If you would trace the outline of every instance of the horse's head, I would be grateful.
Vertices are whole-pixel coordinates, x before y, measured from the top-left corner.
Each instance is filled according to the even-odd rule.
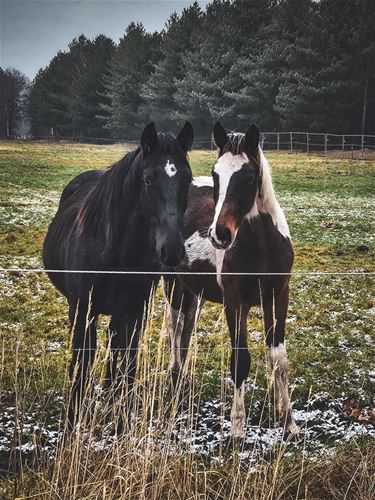
[[[214,138],[219,150],[219,157],[212,170],[214,185],[213,191],[215,206],[215,214],[214,219],[208,231],[208,235],[214,247],[220,249],[228,249],[235,238],[239,226],[245,216],[256,210],[256,198],[260,183],[259,138],[259,131],[255,125],[251,125],[245,134],[236,133],[228,135],[221,124],[217,123],[214,128]]]
[[[191,124],[187,122],[176,138],[171,134],[157,134],[153,122],[146,126],[141,137],[142,167],[142,178],[141,197],[143,209],[149,218],[154,235],[158,257],[163,264],[169,266],[177,266],[185,256],[184,242],[182,233],[183,225],[183,218],[187,203],[188,190],[192,179],[192,175],[187,156],[187,152],[191,148],[194,138],[194,132]]]

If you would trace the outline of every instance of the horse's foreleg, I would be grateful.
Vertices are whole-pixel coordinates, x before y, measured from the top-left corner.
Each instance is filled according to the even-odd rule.
[[[172,305],[168,304],[167,309],[167,325],[170,342],[170,359],[169,368],[171,375],[173,388],[176,388],[182,367],[181,352],[181,342],[185,321],[185,315],[181,309],[174,309]]]
[[[175,390],[181,378],[182,369],[187,357],[190,341],[196,318],[198,305],[198,297],[183,287],[182,283],[177,283],[173,285],[167,283],[165,286],[165,293],[168,299],[167,312],[167,326],[170,342],[171,355],[169,368],[171,373],[173,387]]]
[[[264,321],[268,354],[268,361],[271,379],[274,385],[275,401],[283,424],[286,432],[291,435],[298,435],[299,429],[293,417],[291,404],[288,387],[288,364],[287,353],[285,345],[285,325],[288,306],[289,292],[287,286],[271,299],[263,301]]]
[[[118,357],[120,348],[123,342],[121,339],[121,332],[116,330],[118,327],[115,321],[112,319],[109,325],[107,333],[107,339],[108,343],[107,350],[108,350],[107,355],[104,385],[106,389],[113,387],[116,377]]]
[[[245,434],[245,421],[246,415],[244,398],[245,390],[245,382],[250,370],[250,355],[247,345],[247,325],[246,323],[249,307],[244,305],[234,307],[226,305],[226,315],[231,338],[232,351],[231,356],[231,374],[234,385],[234,398],[231,413],[231,438],[242,438]]]
[[[96,317],[92,315],[88,304],[75,303],[70,305],[70,309],[69,313],[72,330],[72,356],[69,373],[72,384],[68,415],[68,423],[69,431],[73,429],[78,420],[81,405],[85,395],[87,384],[87,377],[90,376],[96,350]]]
[[[133,389],[136,373],[136,366],[137,352],[142,322],[142,312],[137,315],[113,316],[110,323],[111,345],[111,356],[107,363],[107,375],[106,380],[107,386],[111,386],[113,390],[113,395],[112,402],[116,405],[121,407],[121,413],[124,412],[128,427],[130,426],[131,414],[133,402]],[[118,433],[123,432],[124,422],[123,415],[119,414],[116,423],[116,429]],[[119,360],[119,366],[116,365]],[[122,398],[124,398],[124,406]]]

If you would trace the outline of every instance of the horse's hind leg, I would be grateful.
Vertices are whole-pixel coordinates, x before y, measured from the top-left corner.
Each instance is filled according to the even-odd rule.
[[[237,307],[226,305],[226,315],[231,338],[232,351],[231,358],[231,376],[234,383],[234,398],[231,413],[231,437],[236,439],[244,437],[245,431],[245,416],[246,418],[244,397],[245,391],[245,382],[250,370],[250,355],[247,345],[247,318],[249,307],[243,304]]]
[[[288,365],[287,354],[284,341],[285,337],[285,325],[287,313],[289,296],[289,292],[288,285],[271,299],[263,300],[264,322],[265,326],[266,340],[268,351],[268,360],[271,378],[274,385],[275,399],[282,423],[287,434],[297,436],[299,431],[292,414],[292,409],[288,387]]]
[[[170,341],[171,356],[170,361],[170,369],[172,380],[172,387],[176,389],[181,378],[182,370],[187,357],[192,332],[196,321],[198,305],[198,297],[194,294],[185,288],[181,282],[178,280],[174,282],[165,282],[164,289],[168,300],[167,311],[167,325]]]
[[[89,303],[80,303],[79,301],[70,304],[69,311],[69,315],[72,331],[72,356],[69,373],[72,384],[68,415],[68,423],[69,431],[73,429],[78,420],[83,398],[85,396],[87,384],[87,377],[90,376],[96,350],[96,324],[97,318],[92,314]]]

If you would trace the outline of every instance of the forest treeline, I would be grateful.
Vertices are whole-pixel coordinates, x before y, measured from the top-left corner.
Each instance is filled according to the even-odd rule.
[[[177,129],[184,120],[191,120],[199,138],[208,138],[214,121],[221,119],[227,128],[241,129],[252,120],[264,131],[281,130],[328,131],[332,133],[358,133],[375,134],[375,0],[213,0],[204,11],[196,2],[180,14],[172,13],[162,32],[148,33],[141,23],[130,23],[118,44],[102,34],[91,41],[83,35],[71,42],[68,51],[58,53],[46,68],[42,68],[24,93],[33,136],[56,135],[95,138],[136,139],[145,123],[154,120],[160,129]],[[10,128],[2,125],[0,129],[2,135]]]

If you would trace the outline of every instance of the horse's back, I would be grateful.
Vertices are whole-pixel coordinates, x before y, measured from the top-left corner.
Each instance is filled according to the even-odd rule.
[[[81,201],[86,196],[97,183],[104,173],[104,170],[89,170],[91,171],[84,172],[80,174],[71,180],[64,189],[60,198],[59,206],[59,210],[64,205],[66,201],[73,197],[73,199],[78,199],[78,194]]]
[[[64,189],[61,196],[57,212],[50,224],[44,241],[42,255],[44,265],[46,269],[64,269],[69,268],[68,255],[72,242],[73,231],[76,226],[79,213],[82,206],[87,196],[96,185],[105,172],[97,169],[80,174],[71,180]],[[49,276],[54,285],[65,295],[67,295],[66,284],[66,276],[62,273],[49,273]]]

